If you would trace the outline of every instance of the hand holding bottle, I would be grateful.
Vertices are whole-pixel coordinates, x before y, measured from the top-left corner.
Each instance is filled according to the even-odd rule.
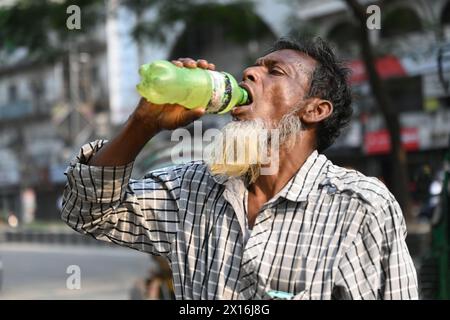
[[[181,105],[187,109],[195,109],[201,107],[206,108],[206,113],[217,114],[223,114],[230,111],[233,107],[248,103],[249,98],[246,90],[239,86],[235,78],[230,74],[226,72],[220,72],[214,71],[214,65],[210,64],[205,60],[201,60],[195,61],[189,58],[184,58],[170,62],[163,60],[157,60],[147,64],[143,64],[139,69],[141,80],[136,87],[139,94],[147,100],[155,104],[164,104],[168,103]]]
[[[186,125],[202,116],[205,112],[204,108],[189,109],[177,104],[156,104],[149,102],[144,98],[141,98],[139,103],[135,110],[123,127],[112,140],[103,147],[89,160],[89,164],[93,166],[122,166],[134,161],[136,157],[148,141],[161,130],[172,130]],[[210,64],[204,60],[195,61],[191,59],[186,58],[173,61],[173,64],[189,68],[198,68],[214,70],[214,65]]]
[[[171,130],[185,126],[204,115],[206,109],[201,107],[192,109],[188,109],[178,104],[154,104],[142,97],[135,112],[134,117],[141,122],[147,127],[156,129],[156,131],[167,130]],[[172,60],[173,64],[179,67],[183,67],[192,69],[197,68],[212,70],[215,70],[215,65],[203,59],[200,59],[196,61],[190,58],[180,58],[176,60]]]
[[[198,67],[204,69],[206,69],[214,71],[215,69],[215,65],[203,59],[200,59],[196,61],[190,58],[178,58],[180,59],[170,61],[174,64],[179,67],[194,68]]]

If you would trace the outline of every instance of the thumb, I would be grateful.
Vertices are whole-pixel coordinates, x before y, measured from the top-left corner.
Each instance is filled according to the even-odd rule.
[[[184,121],[186,125],[187,124],[190,123],[204,115],[206,112],[205,108],[196,108],[190,110],[185,113]]]

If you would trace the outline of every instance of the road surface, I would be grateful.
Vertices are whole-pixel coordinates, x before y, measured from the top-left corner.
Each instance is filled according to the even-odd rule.
[[[1,243],[0,248],[0,259],[3,263],[3,284],[0,294],[0,299],[90,299],[129,299],[130,290],[135,281],[146,276],[149,269],[155,267],[149,255],[133,250],[119,247],[54,245],[34,244],[21,244]]]

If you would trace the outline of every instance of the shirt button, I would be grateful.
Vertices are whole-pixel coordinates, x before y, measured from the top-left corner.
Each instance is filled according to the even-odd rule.
[[[371,266],[367,268],[367,272],[370,276],[371,275],[376,273],[376,271],[375,267]]]
[[[336,186],[332,185],[328,187],[327,192],[328,194],[332,194],[336,193],[337,189]]]

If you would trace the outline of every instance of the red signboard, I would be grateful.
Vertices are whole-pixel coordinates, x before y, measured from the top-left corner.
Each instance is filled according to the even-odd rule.
[[[383,79],[393,77],[397,77],[406,76],[407,74],[400,61],[397,57],[389,55],[376,60],[376,69],[379,75]],[[359,60],[354,60],[349,63],[349,66],[352,72],[351,74],[350,81],[353,84],[357,84],[363,82],[367,80],[367,75],[363,61]]]
[[[370,155],[377,154],[386,154],[390,152],[391,148],[389,133],[386,129],[378,130],[379,131],[368,132],[365,134],[364,141],[365,152]],[[403,148],[408,151],[415,151],[419,149],[419,136],[417,128],[402,128],[401,132],[401,136],[402,144]]]

